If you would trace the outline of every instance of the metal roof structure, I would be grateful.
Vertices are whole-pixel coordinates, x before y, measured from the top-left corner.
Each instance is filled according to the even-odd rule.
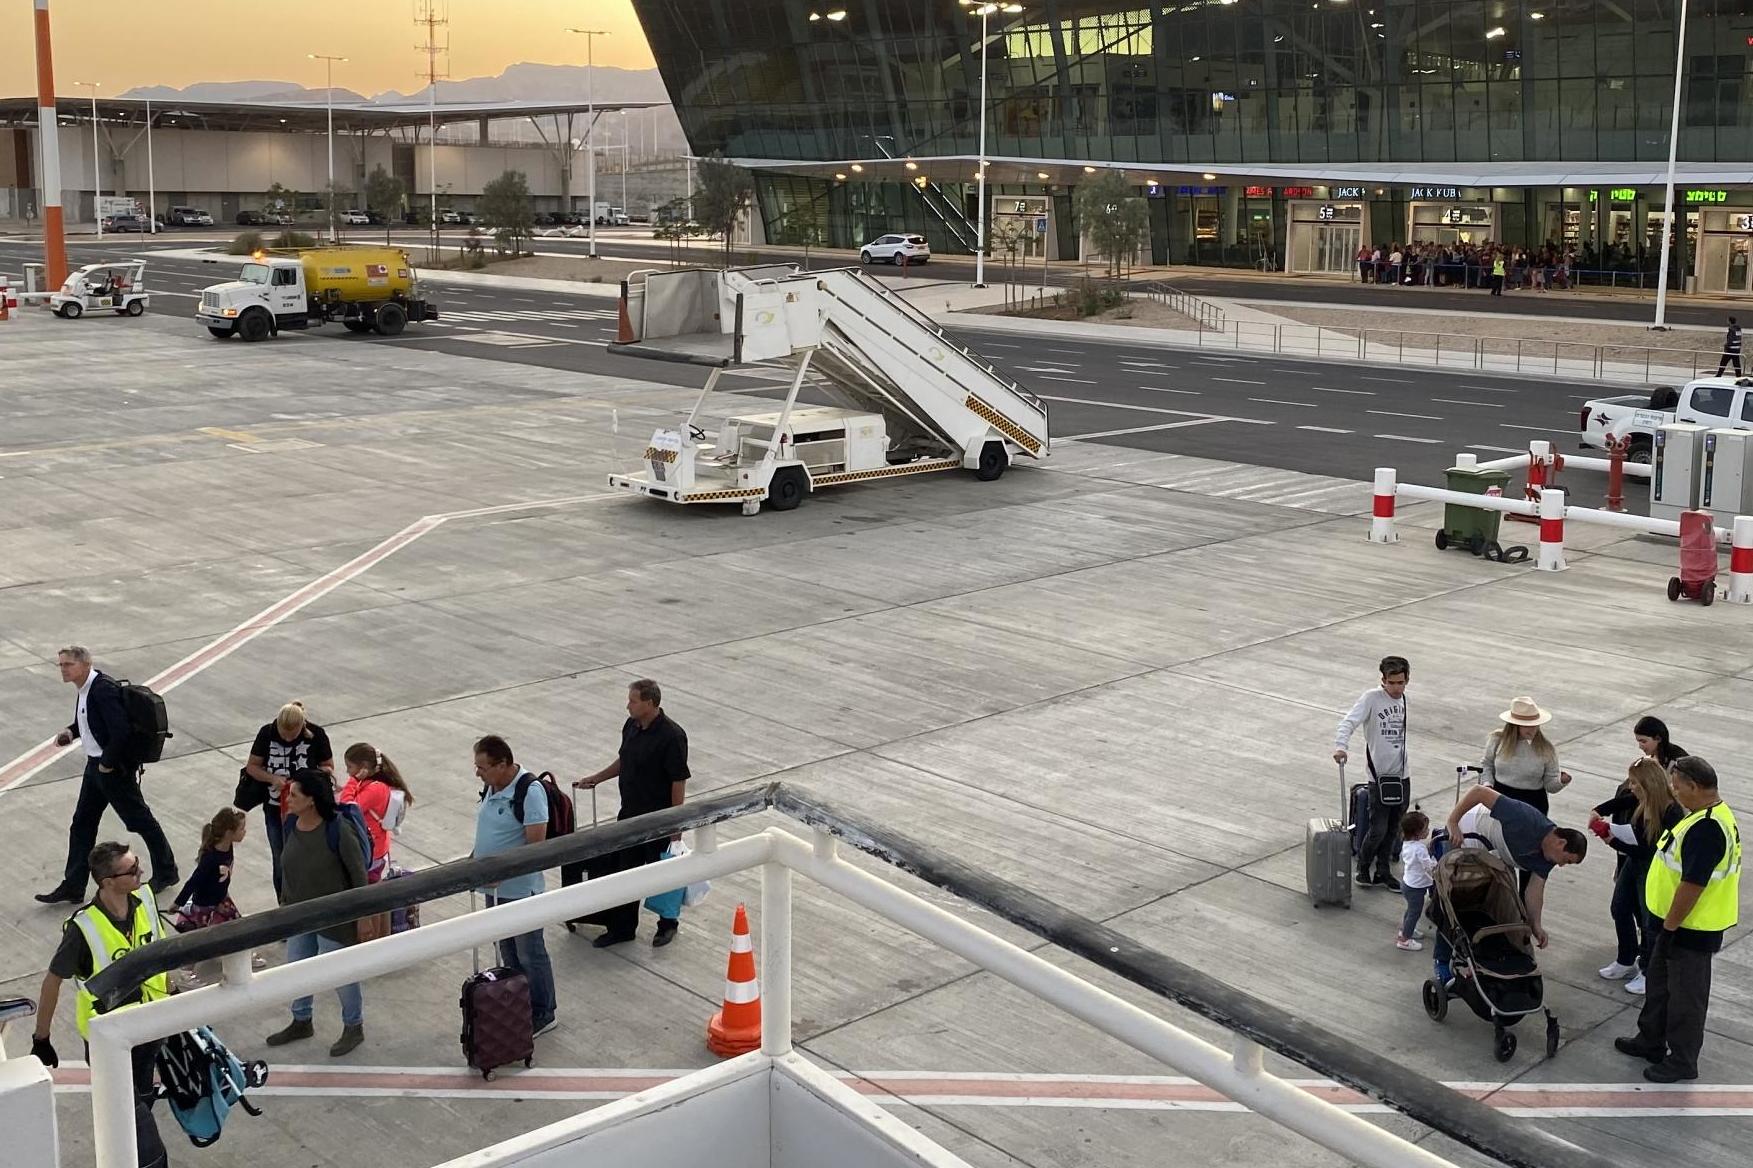
[[[295,102],[152,100],[141,98],[100,98],[96,102],[98,121],[142,125],[149,105],[154,127],[176,126],[221,131],[326,132],[330,107],[321,100]],[[491,120],[584,114],[590,106],[583,101],[438,102],[435,107],[424,101],[413,100],[390,103],[336,102],[332,108],[336,131],[353,132],[424,128],[432,117],[441,125]],[[0,97],[0,125],[36,125],[38,111],[36,97]],[[62,124],[84,124],[91,120],[93,106],[89,97],[57,96],[57,114]],[[593,104],[598,114],[619,110],[636,110],[664,106],[664,101],[598,101]]]

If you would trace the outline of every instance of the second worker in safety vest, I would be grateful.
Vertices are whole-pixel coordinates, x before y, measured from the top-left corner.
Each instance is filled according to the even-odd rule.
[[[1644,895],[1654,941],[1646,975],[1647,990],[1636,1037],[1615,1039],[1615,1047],[1623,1053],[1649,1060],[1643,1076],[1652,1082],[1669,1083],[1696,1079],[1709,1002],[1713,956],[1720,950],[1726,931],[1738,923],[1738,889],[1743,847],[1734,814],[1719,796],[1717,772],[1703,758],[1689,756],[1674,760],[1669,769],[1669,784],[1679,804],[1669,815],[1645,880]]]

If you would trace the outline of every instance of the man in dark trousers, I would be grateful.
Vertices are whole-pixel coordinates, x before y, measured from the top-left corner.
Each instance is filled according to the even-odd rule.
[[[1679,804],[1668,813],[1643,885],[1653,942],[1646,978],[1647,990],[1635,1037],[1617,1037],[1615,1047],[1622,1053],[1650,1061],[1643,1077],[1656,1083],[1696,1080],[1710,996],[1712,963],[1727,930],[1737,925],[1742,844],[1735,816],[1719,796],[1717,772],[1703,758],[1688,756],[1674,760],[1669,769],[1669,786]]]
[[[640,679],[629,686],[627,708],[629,716],[622,729],[621,746],[616,760],[597,772],[575,782],[574,786],[590,789],[611,778],[619,778],[620,804],[619,821],[683,804],[689,771],[687,735],[661,708],[661,689],[654,680]],[[589,875],[593,878],[631,869],[661,859],[670,842],[680,836],[650,841],[589,861]],[[605,926],[605,932],[592,943],[600,949],[634,939],[638,924],[639,902],[630,902],[591,915],[586,921]],[[660,918],[652,947],[669,945],[679,926],[679,920]]]
[[[1732,362],[1737,378],[1743,374],[1741,358],[1742,340],[1741,330],[1736,317],[1730,316],[1728,320],[1728,324],[1717,372],[1717,376],[1722,376],[1728,365]]]
[[[38,902],[83,904],[89,872],[88,857],[96,842],[105,809],[113,808],[129,831],[136,834],[145,842],[151,859],[150,890],[155,894],[180,882],[174,852],[143,796],[140,784],[141,766],[131,755],[130,729],[119,684],[93,667],[90,652],[77,644],[58,651],[58,664],[63,681],[78,688],[74,721],[56,736],[57,746],[80,742],[87,757],[81,787],[69,832],[69,849],[62,882],[49,892],[36,895]]]

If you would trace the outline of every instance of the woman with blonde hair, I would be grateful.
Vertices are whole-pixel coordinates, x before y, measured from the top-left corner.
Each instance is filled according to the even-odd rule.
[[[1556,750],[1539,729],[1551,719],[1550,712],[1542,710],[1531,697],[1518,696],[1500,716],[1503,725],[1490,736],[1482,762],[1483,782],[1507,796],[1532,805],[1544,815],[1549,811],[1549,794],[1558,792],[1571,781],[1571,776],[1560,769]]]
[[[244,807],[246,793],[254,794],[246,804],[260,803],[263,809],[265,829],[271,852],[273,884],[278,899],[282,891],[281,859],[284,840],[283,819],[287,816],[286,783],[295,770],[314,767],[333,774],[334,765],[332,748],[326,732],[309,718],[303,702],[294,700],[284,705],[274,720],[259,729],[240,779],[237,803]],[[245,780],[252,780],[260,788],[250,792]]]
[[[1643,757],[1632,764],[1616,796],[1595,808],[1590,820],[1589,829],[1614,849],[1622,861],[1616,874],[1610,909],[1616,930],[1617,948],[1615,960],[1598,971],[1604,980],[1628,979],[1627,992],[1644,994],[1644,974],[1654,936],[1644,904],[1644,884],[1658,841],[1677,805],[1669,785],[1666,767],[1654,757]]]

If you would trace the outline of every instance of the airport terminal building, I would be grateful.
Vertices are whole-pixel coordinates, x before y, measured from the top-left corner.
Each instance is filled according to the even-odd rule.
[[[1663,192],[1676,63],[1676,0],[1021,0],[1021,10],[980,17],[950,0],[633,0],[694,151],[722,153],[755,169],[761,227],[773,242],[811,237],[846,248],[890,230],[921,231],[938,251],[969,251],[974,237],[982,61],[985,69],[988,194],[995,232],[1020,231],[1028,254],[1068,260],[1081,254],[1073,190],[1099,168],[1121,168],[1151,202],[1148,261],[1345,272],[1362,242],[1495,240],[1531,246],[1554,242],[1631,270],[1653,270],[1664,221]],[[1677,202],[1687,229],[1681,258],[1702,289],[1753,290],[1753,1],[1690,0],[1681,105]]]

